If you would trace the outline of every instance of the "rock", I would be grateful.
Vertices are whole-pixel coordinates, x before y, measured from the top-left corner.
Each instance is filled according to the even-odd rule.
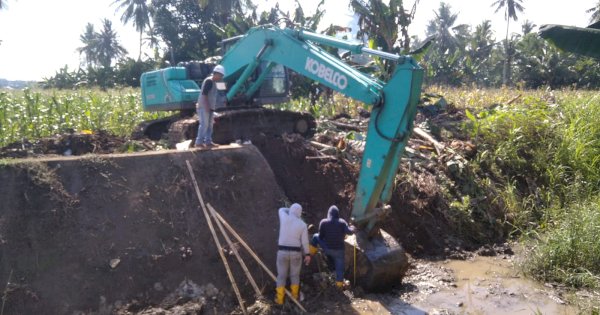
[[[109,262],[109,266],[110,264],[111,269],[115,269],[120,263],[120,259],[118,258],[114,259],[111,259]]]
[[[211,283],[209,283],[203,287],[204,296],[205,296],[208,298],[212,298],[218,295],[219,294],[219,290]]]

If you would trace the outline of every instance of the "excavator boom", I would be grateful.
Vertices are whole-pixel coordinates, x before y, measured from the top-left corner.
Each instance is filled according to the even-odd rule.
[[[372,110],[356,197],[352,212],[355,222],[370,230],[376,221],[374,214],[376,206],[387,203],[391,196],[391,191],[399,162],[410,133],[420,95],[423,70],[411,57],[395,55],[366,48],[359,44],[353,44],[331,37],[295,29],[282,29],[266,26],[252,29],[230,49],[221,62],[230,73],[224,79],[232,86],[226,97],[231,100],[235,95],[244,93],[244,82],[261,62],[280,64],[320,83],[342,94],[372,106]],[[396,62],[396,69],[387,83],[381,82],[353,68],[321,48],[316,44],[326,45],[350,50],[354,52],[373,54]],[[253,82],[255,86],[261,82]]]
[[[391,197],[394,181],[404,149],[412,130],[417,104],[420,97],[423,69],[409,56],[400,56],[367,48],[362,45],[349,42],[299,29],[281,29],[270,26],[261,26],[251,30],[230,49],[221,62],[229,72],[225,79],[231,87],[227,95],[228,100],[240,95],[249,95],[261,84],[260,79],[248,83],[251,75],[261,63],[279,64],[347,96],[365,103],[372,107],[365,148],[352,212],[353,220],[360,230],[347,244],[350,248],[347,253],[353,253],[358,246],[357,281],[366,289],[375,289],[399,283],[407,267],[407,258],[400,244],[388,234],[376,226]],[[395,70],[387,82],[382,82],[353,68],[319,46],[322,45],[345,49],[355,53],[364,53],[387,59],[395,63]]]

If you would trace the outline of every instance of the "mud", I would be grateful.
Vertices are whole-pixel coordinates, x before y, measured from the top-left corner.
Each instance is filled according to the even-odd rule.
[[[385,297],[384,302],[390,313],[395,314],[526,314],[578,314],[578,309],[568,305],[561,292],[545,286],[524,277],[515,265],[516,256],[501,255],[493,257],[483,256],[474,256],[466,260],[444,260],[440,261],[418,260],[414,262],[415,268],[411,270],[405,279],[406,283],[395,297]]]

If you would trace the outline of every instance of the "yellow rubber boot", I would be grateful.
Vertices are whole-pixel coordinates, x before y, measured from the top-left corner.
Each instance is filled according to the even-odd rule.
[[[294,298],[294,299],[298,300],[299,296],[299,285],[291,285],[291,293]]]
[[[277,287],[276,290],[276,294],[275,303],[279,305],[283,305],[285,296],[285,287]]]
[[[343,289],[344,283],[343,281],[337,281],[336,283],[336,287],[339,289]]]
[[[309,245],[309,253],[312,257],[313,256],[318,252],[318,248],[310,244]]]

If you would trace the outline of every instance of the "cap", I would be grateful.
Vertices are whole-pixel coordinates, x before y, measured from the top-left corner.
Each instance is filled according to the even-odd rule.
[[[219,73],[223,75],[224,77],[225,75],[225,68],[221,65],[216,65],[213,70],[213,73]]]

